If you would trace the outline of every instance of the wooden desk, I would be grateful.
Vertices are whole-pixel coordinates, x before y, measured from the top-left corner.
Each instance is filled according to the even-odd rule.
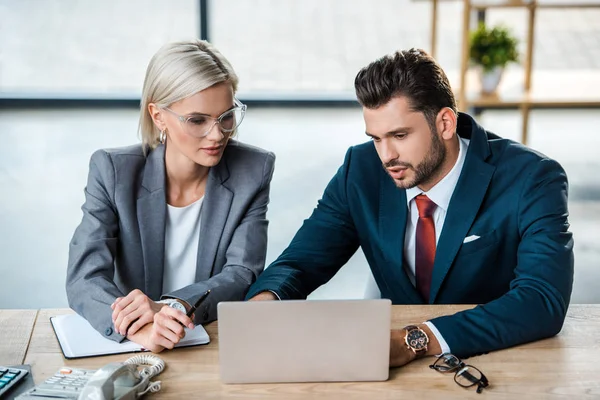
[[[36,318],[37,314],[37,310],[0,310],[0,365],[15,365],[22,364],[25,357]]]
[[[600,305],[571,305],[562,333],[556,337],[469,359],[468,362],[480,368],[490,380],[491,386],[481,395],[476,394],[474,389],[463,389],[455,385],[452,374],[442,374],[427,368],[433,358],[418,360],[405,367],[392,369],[389,380],[385,382],[225,385],[219,381],[217,322],[206,327],[212,342],[206,346],[178,349],[161,353],[168,367],[158,378],[164,383],[161,391],[146,398],[152,399],[219,398],[269,398],[286,399],[325,398],[329,399],[380,398],[400,399],[405,398],[475,398],[525,398],[529,400],[553,398],[598,398],[600,394]],[[95,369],[111,361],[122,361],[130,356],[124,355],[73,360],[64,360],[48,320],[49,316],[72,312],[68,310],[40,310],[37,319],[25,361],[32,365],[35,382],[40,383],[63,365]],[[409,323],[420,322],[439,315],[450,314],[471,306],[393,306],[392,327],[400,328]]]

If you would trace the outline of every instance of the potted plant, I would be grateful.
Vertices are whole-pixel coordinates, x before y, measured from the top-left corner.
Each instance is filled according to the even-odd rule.
[[[517,49],[518,41],[506,27],[501,26],[497,26],[490,29],[484,23],[480,23],[477,29],[471,33],[470,42],[469,54],[471,62],[479,67],[481,80],[482,93],[492,93],[496,90],[502,76],[502,74],[507,64],[518,61],[518,54]]]

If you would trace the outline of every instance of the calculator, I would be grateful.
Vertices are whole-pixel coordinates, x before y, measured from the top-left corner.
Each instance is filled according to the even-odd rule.
[[[89,370],[63,367],[52,376],[48,378],[41,384],[17,397],[16,399],[56,398],[67,399],[78,399],[80,392],[87,383],[90,378],[97,370]]]
[[[0,366],[0,398],[9,390],[13,387],[17,385],[28,373],[28,371],[24,369]]]

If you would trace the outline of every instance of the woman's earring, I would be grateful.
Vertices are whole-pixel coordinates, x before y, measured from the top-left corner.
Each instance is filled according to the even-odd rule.
[[[164,130],[160,132],[159,137],[159,142],[162,144],[164,144],[166,140],[166,130]]]

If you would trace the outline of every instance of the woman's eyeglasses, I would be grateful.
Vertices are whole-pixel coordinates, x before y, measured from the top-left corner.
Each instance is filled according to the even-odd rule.
[[[483,389],[489,386],[488,378],[477,368],[467,364],[454,355],[449,353],[443,354],[431,365],[429,367],[439,372],[455,372],[454,379],[457,384],[465,388],[468,388],[477,385],[477,393],[481,393]]]
[[[203,138],[207,136],[217,123],[220,130],[224,136],[232,134],[241,123],[245,115],[247,106],[234,98],[234,107],[220,115],[217,119],[210,116],[201,114],[183,115],[178,114],[167,107],[162,108],[177,117],[182,124],[187,134],[196,138]]]

